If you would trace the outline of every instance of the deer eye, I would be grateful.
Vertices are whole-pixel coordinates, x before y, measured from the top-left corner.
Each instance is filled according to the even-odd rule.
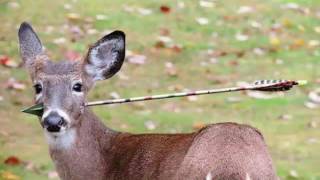
[[[74,84],[72,88],[74,90],[72,91],[78,92],[82,92],[82,84],[81,83],[77,83],[75,84]]]
[[[41,84],[36,84],[34,85],[35,93],[38,94],[42,92],[42,88]]]

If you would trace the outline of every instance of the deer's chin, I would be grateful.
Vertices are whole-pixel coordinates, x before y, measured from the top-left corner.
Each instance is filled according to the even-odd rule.
[[[58,132],[51,132],[47,130],[49,129],[44,128],[45,133],[53,137],[53,138],[57,138],[64,135],[68,130],[69,128],[65,126],[62,126]]]
[[[71,147],[74,143],[76,138],[76,130],[73,128],[62,127],[59,132],[50,132],[46,130],[45,131],[44,133],[50,148],[57,149],[67,149]]]

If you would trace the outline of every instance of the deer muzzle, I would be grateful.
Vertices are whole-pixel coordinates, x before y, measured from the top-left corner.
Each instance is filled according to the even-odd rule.
[[[61,128],[67,125],[67,122],[64,117],[62,117],[59,113],[55,111],[51,111],[49,114],[44,117],[43,118],[42,124],[43,128],[44,128],[49,132],[56,132],[54,133],[60,132]]]

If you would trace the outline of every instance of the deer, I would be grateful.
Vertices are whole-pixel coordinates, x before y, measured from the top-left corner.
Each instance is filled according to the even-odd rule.
[[[249,125],[230,122],[211,124],[197,131],[191,133],[169,134],[135,134],[127,132],[120,132],[107,127],[89,108],[85,106],[87,94],[97,81],[104,80],[110,78],[120,70],[125,58],[125,33],[118,30],[106,35],[89,47],[88,52],[81,61],[52,61],[48,56],[37,35],[29,23],[23,22],[20,26],[18,32],[19,45],[22,62],[30,75],[35,93],[34,103],[42,103],[44,107],[43,115],[38,118],[49,147],[49,153],[60,178],[64,180],[120,180],[124,179],[141,180],[183,180],[187,179],[194,180],[202,179],[213,180],[273,180],[277,178],[273,163],[263,136],[259,130]]]

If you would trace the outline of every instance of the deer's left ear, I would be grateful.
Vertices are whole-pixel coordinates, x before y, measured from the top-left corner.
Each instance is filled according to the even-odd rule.
[[[121,31],[115,31],[107,35],[102,38],[92,46],[90,47],[86,58],[84,64],[84,71],[94,80],[103,80],[111,77],[119,71],[123,63],[125,56],[125,34]]]

